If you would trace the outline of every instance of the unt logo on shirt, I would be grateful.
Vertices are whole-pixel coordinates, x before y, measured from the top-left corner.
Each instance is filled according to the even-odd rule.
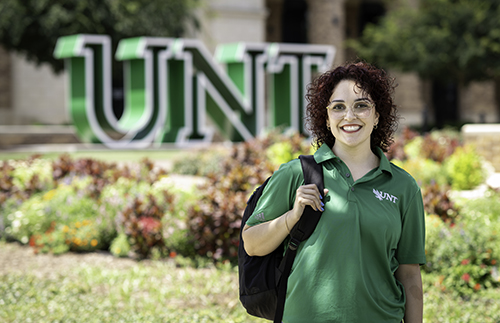
[[[375,194],[375,197],[381,201],[386,200],[390,201],[394,203],[398,200],[398,198],[388,193],[379,191],[375,189],[373,189],[373,193]]]

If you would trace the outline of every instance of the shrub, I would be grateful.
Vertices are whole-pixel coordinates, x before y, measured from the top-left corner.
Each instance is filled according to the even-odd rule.
[[[60,229],[63,232],[66,245],[68,245],[71,251],[94,251],[98,250],[102,247],[103,243],[100,232],[99,227],[95,221],[84,219],[85,220],[73,222],[68,225],[62,225]]]
[[[100,213],[117,215],[115,221],[118,232],[124,234],[130,239],[127,243],[136,256],[143,258],[151,255],[152,248],[162,254],[166,254],[173,250],[180,251],[184,254],[193,255],[192,249],[188,246],[184,219],[185,213],[186,195],[194,200],[198,197],[176,189],[169,180],[168,176],[163,175],[152,183],[124,177],[118,178],[116,182],[103,188],[100,198]]]
[[[489,219],[491,225],[500,224],[500,192],[491,191],[486,191],[483,197],[474,199],[463,199],[456,202],[459,204],[461,210],[464,214],[468,214],[472,218],[480,218]]]
[[[423,289],[425,293],[424,302],[424,322],[446,322],[463,323],[467,322],[472,323],[480,322],[483,323],[493,323],[500,322],[500,294],[497,289],[481,289],[466,296],[462,295],[450,288],[446,289],[443,284],[444,276],[436,274],[428,274],[424,272],[422,275]]]
[[[446,175],[441,164],[437,162],[430,159],[426,159],[419,157],[416,158],[408,159],[404,161],[396,160],[392,160],[392,163],[402,168],[410,174],[418,182],[420,186],[424,186],[434,184],[442,185],[446,185],[448,182]]]
[[[50,161],[38,157],[40,156],[33,156],[25,161],[12,161],[14,168],[12,172],[13,183],[19,190],[29,194],[29,195],[50,189],[53,187],[53,183],[50,165]]]
[[[33,234],[42,234],[55,229],[60,224],[64,224],[68,225],[82,219],[95,219],[97,212],[95,201],[88,197],[79,195],[74,186],[68,185],[60,185],[58,188],[42,193],[35,194],[23,203],[21,205],[18,210],[6,216],[8,220],[6,232],[10,236],[26,245]]]
[[[266,149],[279,140],[273,133],[269,135],[247,142],[233,145],[228,156],[221,165],[220,173],[209,174],[207,183],[199,187],[203,194],[197,202],[188,208],[187,217],[187,225],[196,252],[200,255],[209,257],[215,260],[228,259],[236,260],[237,255],[241,218],[247,199],[253,190],[272,174],[275,167],[267,158]],[[281,140],[291,140],[287,137],[282,137]]]
[[[498,262],[500,254],[498,248],[498,239],[494,229],[487,225],[489,219],[478,219],[462,215],[456,223],[449,224],[443,222],[434,215],[428,215],[426,219],[427,235],[426,250],[427,263],[424,270],[441,276],[439,283],[442,289],[452,289],[457,291],[462,295],[467,295],[486,288],[495,288],[500,286],[500,282],[497,275],[498,269]]]
[[[92,189],[88,189],[95,180],[89,176],[80,178],[76,177],[66,179],[69,184],[60,183],[57,187],[49,191],[33,195],[15,210],[7,215],[5,233],[11,238],[25,244],[29,242],[37,251],[60,253],[65,250],[80,251],[89,251],[107,248],[116,234],[114,222],[114,216],[99,212],[99,205],[92,195]],[[91,234],[91,240],[87,236]]]
[[[441,164],[454,152],[456,148],[460,146],[459,134],[457,132],[449,130],[433,131],[422,136],[419,136],[417,132],[413,131],[409,128],[405,128],[401,135],[397,136],[388,153],[386,153],[389,160],[396,159],[402,161],[409,159],[429,159]]]
[[[14,188],[13,177],[12,173],[15,168],[7,162],[0,161],[0,212],[2,209],[4,204],[14,192]]]
[[[446,160],[445,165],[446,172],[453,189],[460,190],[468,190],[474,188],[485,181],[485,171],[482,165],[481,159],[471,146],[466,147],[458,147],[454,153]]]
[[[112,242],[110,246],[110,251],[114,256],[119,257],[124,257],[128,256],[131,248],[130,249],[130,244],[129,244],[127,235],[124,233],[120,233]]]
[[[34,248],[36,253],[40,252],[45,253],[50,252],[54,254],[60,254],[68,251],[83,252],[91,252],[101,249],[103,243],[102,242],[99,229],[95,222],[88,220],[84,220],[82,221],[77,221],[68,225],[64,224],[56,224],[56,222],[52,222],[50,227],[45,233],[32,235],[29,244]]]
[[[460,146],[459,134],[455,131],[449,130],[442,130],[438,131],[434,131],[423,136],[420,149],[421,155],[422,157],[433,160],[439,163],[443,163],[449,156],[453,154],[456,149]]]
[[[243,169],[237,165],[226,177],[219,182],[213,177],[211,183],[206,186],[204,194],[198,202],[189,207],[188,212],[188,227],[193,238],[193,244],[197,253],[203,256],[207,256],[213,259],[218,260],[237,257],[237,253],[239,242],[239,233],[241,222],[241,214],[246,204],[247,196],[247,190],[235,190],[232,188],[239,184],[234,183],[249,181],[249,177],[254,175]]]
[[[275,143],[266,149],[266,155],[275,168],[279,167],[281,164],[286,163],[302,154],[311,154],[313,153],[311,144],[305,140],[300,134],[296,133],[289,137],[285,137],[284,140]]]
[[[201,193],[195,185],[190,186],[184,185],[177,185],[178,181],[172,181],[170,177],[164,177],[153,184],[152,188],[153,192],[167,190],[175,196],[175,203],[173,203],[171,213],[164,217],[162,221],[164,230],[163,234],[166,250],[170,250],[169,257],[181,256],[194,258],[196,254],[190,233],[186,225],[187,215],[187,211],[190,205],[198,203]],[[202,183],[202,180],[197,183]]]
[[[227,149],[219,148],[213,146],[209,149],[203,149],[192,153],[188,158],[184,155],[173,161],[172,172],[178,174],[200,176],[207,176],[208,174],[220,172],[220,166],[227,157]]]
[[[6,161],[0,161],[0,214],[6,214],[15,211],[10,207],[14,208],[34,194],[53,188],[53,184],[50,165],[49,161],[42,159],[35,155],[26,160],[16,161],[12,160]]]
[[[413,130],[408,127],[404,127],[401,133],[395,137],[395,139],[386,155],[389,160],[395,159],[400,161],[404,161],[408,158],[405,151],[405,146],[412,140],[420,134]]]
[[[447,223],[453,223],[458,213],[458,207],[455,206],[455,202],[450,199],[449,193],[450,189],[451,189],[449,185],[441,185],[434,183],[423,187],[422,190],[424,209],[427,214],[431,214],[439,216],[441,220]]]
[[[149,192],[146,196],[135,196],[119,215],[119,222],[128,238],[131,249],[139,258],[146,258],[151,255],[154,249],[162,255],[166,255],[165,245],[163,237],[163,228],[162,221],[165,215],[171,212],[173,207],[173,196],[164,190],[161,197],[156,196]]]
[[[46,232],[33,234],[30,238],[29,245],[34,248],[35,254],[40,252],[45,253],[50,252],[54,254],[61,254],[66,252],[70,250],[69,245],[65,243],[64,233],[60,230],[55,230],[56,223],[52,222],[50,228]]]

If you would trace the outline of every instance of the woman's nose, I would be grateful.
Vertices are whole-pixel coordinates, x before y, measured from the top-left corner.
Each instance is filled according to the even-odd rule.
[[[354,114],[353,109],[349,108],[347,110],[346,108],[346,113],[344,117],[345,120],[352,120],[357,118],[358,117]]]

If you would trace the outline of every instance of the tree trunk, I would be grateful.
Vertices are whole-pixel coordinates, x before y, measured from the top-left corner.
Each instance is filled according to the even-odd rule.
[[[495,79],[494,77],[494,87],[495,97],[496,115],[496,122],[500,123],[500,77],[496,77]]]

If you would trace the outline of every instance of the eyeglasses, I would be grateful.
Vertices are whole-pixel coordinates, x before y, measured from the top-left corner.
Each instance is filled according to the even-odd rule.
[[[371,116],[372,111],[374,107],[374,104],[366,100],[356,101],[350,109],[357,118],[367,118]],[[332,101],[326,108],[331,111],[331,116],[336,119],[343,119],[347,114],[348,109],[344,103],[336,101]]]

